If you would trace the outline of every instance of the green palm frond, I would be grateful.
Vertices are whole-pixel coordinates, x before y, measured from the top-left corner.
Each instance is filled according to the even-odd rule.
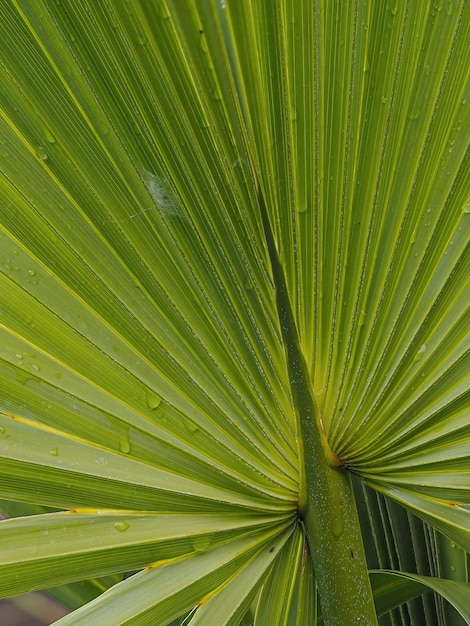
[[[175,1],[6,0],[0,12],[2,34],[0,112],[0,497],[25,507],[1,506],[11,518],[0,522],[2,596],[90,580],[87,590],[57,589],[58,596],[81,607],[59,623],[156,624],[307,625],[324,622],[373,623],[376,613],[391,612],[387,624],[462,623],[437,600],[412,601],[430,588],[442,596],[470,623],[467,555],[470,550],[469,353],[470,86],[468,63],[470,12],[467,2],[329,2],[305,0],[188,0],[183,7]]]

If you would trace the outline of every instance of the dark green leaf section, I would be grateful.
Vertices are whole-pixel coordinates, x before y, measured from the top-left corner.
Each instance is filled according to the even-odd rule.
[[[372,572],[371,577],[378,613],[381,614],[410,599],[421,593],[431,590],[435,591],[445,598],[458,612],[464,620],[464,624],[470,624],[470,584],[448,580],[434,578],[399,572]]]
[[[468,555],[454,540],[450,540],[391,500],[359,483],[355,483],[355,490],[359,511],[367,558],[370,569],[400,570],[411,575],[454,580],[463,583],[468,583]],[[406,584],[404,580],[388,580],[390,587],[396,585],[403,588],[404,598],[409,588],[412,600],[405,599],[398,601],[398,595],[392,612],[385,615],[385,607],[379,623],[384,626],[402,626],[408,624],[414,626],[427,626],[431,624],[445,624],[446,620],[459,626],[467,623],[458,614],[452,603],[444,601],[441,593],[424,594],[415,583]],[[381,593],[380,589],[373,592],[377,607],[382,606]],[[417,597],[412,594],[414,587],[418,590]],[[375,590],[374,575],[371,580]],[[448,513],[445,517],[450,521]],[[393,600],[392,592],[389,600]]]

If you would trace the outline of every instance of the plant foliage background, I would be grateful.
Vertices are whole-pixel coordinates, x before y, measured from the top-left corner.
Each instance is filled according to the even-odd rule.
[[[76,608],[109,586],[110,590],[59,623],[164,624],[185,616],[190,624],[314,624],[317,611],[315,580],[298,509],[308,449],[304,449],[284,337],[291,332],[304,357],[332,460],[354,475],[370,566],[405,570],[409,575],[371,574],[379,613],[432,588],[451,601],[459,613],[429,599],[391,614],[384,623],[446,623],[470,623],[467,554],[470,544],[470,427],[468,415],[469,189],[469,6],[463,1],[410,2],[234,1],[167,1],[7,0],[1,7],[0,358],[0,488],[4,510],[15,519],[0,522],[0,592],[5,595],[71,583],[54,593]],[[272,234],[294,323],[280,317],[275,294],[279,287],[267,233]],[[139,571],[112,587],[121,573]],[[406,506],[411,516],[384,495]],[[342,521],[332,510],[332,526]]]

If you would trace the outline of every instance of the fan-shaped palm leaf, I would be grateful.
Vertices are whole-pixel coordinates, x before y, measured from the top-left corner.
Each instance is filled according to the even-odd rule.
[[[351,477],[352,473],[470,551],[470,470],[468,404],[468,224],[470,209],[468,41],[470,37],[470,11],[466,3],[254,1],[106,1],[6,1],[2,7],[0,305],[0,494],[4,499],[67,510],[2,521],[2,595],[141,569],[59,623],[168,624],[177,618],[191,624],[315,624],[317,584],[323,618],[331,625],[376,622]],[[455,582],[410,572],[372,575],[379,613],[432,588],[447,598],[470,624],[466,572]],[[377,524],[371,507],[361,523]]]

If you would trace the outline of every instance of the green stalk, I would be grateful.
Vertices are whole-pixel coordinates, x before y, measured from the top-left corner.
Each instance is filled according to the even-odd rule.
[[[302,458],[299,494],[299,515],[303,518],[317,582],[324,623],[327,626],[373,626],[378,624],[370,584],[355,499],[349,474],[338,467],[338,460],[330,449],[323,431],[306,364],[300,348],[283,270],[279,260],[263,196],[259,193],[259,204],[275,282],[277,306],[290,375],[290,383],[297,414],[297,434],[300,458]]]

